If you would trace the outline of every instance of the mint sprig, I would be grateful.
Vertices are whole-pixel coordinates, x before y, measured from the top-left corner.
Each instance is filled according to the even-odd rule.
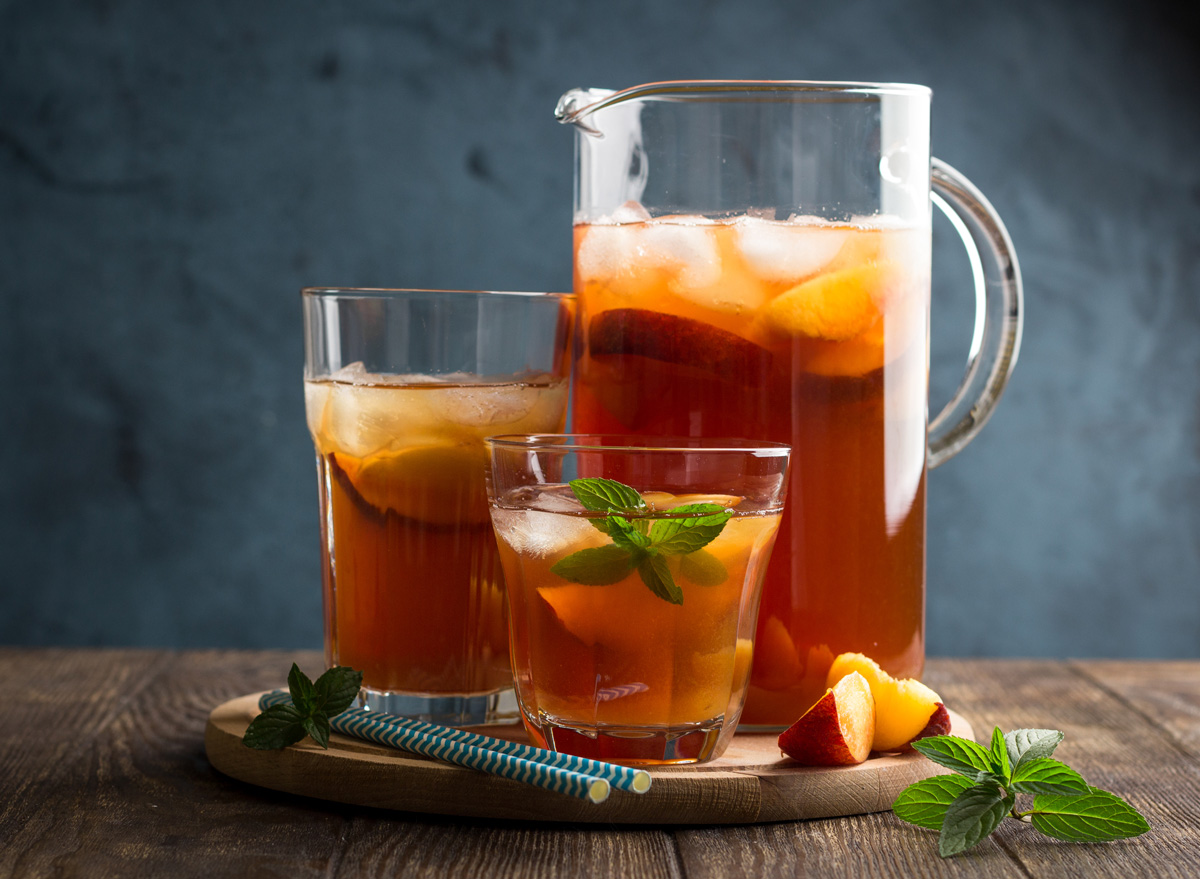
[[[263,750],[282,749],[310,736],[323,748],[327,748],[330,732],[330,719],[348,709],[357,697],[364,673],[347,667],[338,666],[328,669],[313,683],[294,662],[287,680],[292,703],[269,706],[251,722],[243,737],[243,743],[250,748]]]
[[[933,736],[913,742],[913,748],[938,764],[958,774],[936,776],[912,784],[899,794],[892,809],[900,819],[939,832],[939,854],[945,858],[969,849],[992,833],[1007,816],[1029,824],[1047,836],[1073,842],[1096,842],[1132,837],[1149,831],[1147,819],[1117,795],[1089,786],[1075,770],[1050,756],[1065,735],[1057,730],[1023,729],[1004,734],[995,727],[990,749],[955,736]],[[1034,794],[1032,808],[1019,812],[1015,805],[1018,794]]]
[[[652,519],[646,516],[648,506],[636,490],[615,480],[599,478],[580,478],[568,483],[572,492],[586,511],[605,513],[604,517],[590,517],[589,522],[612,539],[612,544],[581,550],[565,557],[551,567],[551,572],[571,582],[593,586],[610,585],[623,579],[636,569],[643,582],[657,597],[680,606],[685,598],[667,562],[667,557],[679,557],[679,572],[698,585],[711,586],[723,583],[729,574],[720,560],[702,549],[719,535],[732,515],[731,511],[712,503],[688,504],[664,512],[663,517]]]

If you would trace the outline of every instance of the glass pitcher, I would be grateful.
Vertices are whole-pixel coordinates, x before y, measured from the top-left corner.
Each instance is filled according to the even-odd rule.
[[[895,677],[920,677],[924,662],[926,470],[954,456],[990,417],[1018,357],[1022,317],[1021,276],[1010,239],[995,211],[963,175],[929,155],[931,91],[923,86],[861,83],[696,81],[648,84],[620,91],[574,89],[560,98],[556,118],[575,127],[574,283],[579,305],[574,411],[576,431],[645,435],[736,436],[789,443],[793,448],[787,508],[767,574],[759,617],[750,688],[742,723],[763,729],[786,727],[821,696],[832,659],[843,651],[867,654]],[[977,319],[965,376],[952,400],[931,423],[928,416],[931,203],[944,211],[963,237],[974,271]]]

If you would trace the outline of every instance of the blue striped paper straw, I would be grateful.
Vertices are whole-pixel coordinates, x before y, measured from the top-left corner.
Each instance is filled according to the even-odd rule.
[[[604,779],[614,788],[635,793],[643,793],[649,790],[652,778],[647,771],[562,753],[452,728],[378,711],[364,712],[379,722],[426,733],[470,745]],[[260,708],[291,701],[287,691],[275,690],[260,697]]]
[[[489,773],[596,803],[603,802],[609,796],[610,784],[606,779],[454,740],[434,733],[408,728],[403,724],[382,721],[379,713],[352,708],[329,719],[331,728],[340,733]],[[288,693],[281,691],[274,691],[259,698],[260,709],[291,701]],[[426,725],[435,730],[448,728]]]
[[[651,776],[647,771],[535,747],[378,711],[363,712],[382,723],[425,733],[493,751],[603,779],[616,789],[637,793],[645,793],[651,787]],[[260,708],[291,700],[287,691],[275,690],[260,697]]]

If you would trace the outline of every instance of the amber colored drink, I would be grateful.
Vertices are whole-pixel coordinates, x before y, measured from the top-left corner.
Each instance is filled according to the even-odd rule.
[[[919,677],[924,657],[924,554],[929,230],[889,225],[878,218],[860,223],[832,223],[809,218],[773,221],[747,216],[716,221],[698,217],[649,217],[632,204],[606,222],[575,226],[575,286],[581,308],[574,424],[581,431],[708,436],[740,436],[792,444],[787,506],[764,586],[750,687],[742,724],[777,727],[791,723],[822,694],[831,658],[844,651],[866,652],[893,675]]]
[[[492,693],[511,686],[503,576],[490,523],[484,480],[486,460],[483,438],[499,432],[561,430],[566,410],[566,383],[533,376],[523,382],[480,384],[477,377],[377,376],[352,365],[328,379],[305,383],[308,422],[317,451],[321,509],[326,663],[362,669],[365,687],[378,691],[439,695]]]
[[[683,597],[677,605],[653,593],[636,571],[603,586],[569,582],[552,569],[562,558],[613,542],[592,524],[564,486],[548,487],[537,497],[515,495],[495,501],[493,518],[509,590],[513,671],[523,718],[533,740],[540,746],[594,758],[625,763],[659,764],[705,760],[722,751],[737,723],[746,688],[752,649],[753,620],[761,579],[780,518],[779,510],[737,509],[718,536],[698,553],[666,559]],[[673,506],[711,502],[724,506],[738,498],[642,492],[653,511],[638,518],[669,518]]]

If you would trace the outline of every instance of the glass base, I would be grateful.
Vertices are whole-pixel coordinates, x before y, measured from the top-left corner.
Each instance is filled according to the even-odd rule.
[[[379,711],[445,726],[457,727],[510,724],[519,721],[515,692],[510,689],[479,695],[441,694],[424,694],[374,690],[363,687],[354,706],[369,711]]]
[[[713,759],[723,751],[729,737],[721,735],[725,730],[723,719],[682,727],[616,727],[582,728],[543,718],[542,723],[531,732],[539,733],[545,742],[544,746],[556,751],[603,761],[629,765],[664,765],[698,763]]]

